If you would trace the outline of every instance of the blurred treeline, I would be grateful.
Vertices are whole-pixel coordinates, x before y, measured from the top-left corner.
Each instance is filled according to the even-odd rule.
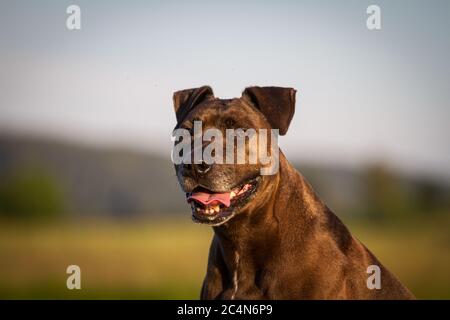
[[[340,216],[351,218],[365,218],[374,221],[394,221],[413,218],[418,218],[436,215],[450,215],[450,184],[448,180],[428,176],[408,174],[398,172],[383,163],[374,163],[362,169],[356,170],[337,168],[321,168],[299,165],[298,169],[310,182],[321,197],[334,212]]]
[[[48,139],[7,134],[1,134],[0,139],[0,215],[12,218],[48,218],[60,215],[102,215],[112,217],[129,217],[152,214],[168,214],[187,213],[188,209],[184,201],[184,197],[178,187],[169,155],[165,158],[159,155],[126,150],[101,149]],[[375,164],[362,169],[319,167],[303,163],[296,166],[313,186],[323,200],[340,216],[366,218],[374,220],[397,219],[409,218],[413,215],[440,215],[450,213],[450,187],[448,181],[428,177],[409,175],[396,172],[381,164]]]
[[[176,182],[170,162],[170,155],[166,158],[156,155],[119,149],[115,150],[98,148],[57,140],[9,134],[0,134],[0,215],[11,217],[53,216],[60,215],[100,215],[112,217],[128,217],[152,213],[179,213],[185,206]]]

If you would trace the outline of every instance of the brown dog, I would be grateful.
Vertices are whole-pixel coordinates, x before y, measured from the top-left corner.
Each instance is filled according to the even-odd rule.
[[[413,295],[380,263],[372,253],[359,242],[317,196],[305,179],[294,169],[280,151],[278,173],[271,175],[260,175],[261,164],[184,164],[175,165],[178,179],[192,207],[193,221],[213,226],[215,234],[210,249],[208,267],[201,294],[201,299],[413,299]],[[286,133],[294,113],[296,91],[291,88],[267,87],[252,87],[245,89],[241,98],[225,100],[215,98],[210,87],[204,87],[179,91],[174,94],[174,105],[178,123],[176,127],[192,130],[195,120],[201,121],[203,128],[217,128],[225,134],[225,130],[231,128],[278,129],[282,136]],[[376,266],[381,286],[369,289],[368,278],[372,276],[368,266]]]

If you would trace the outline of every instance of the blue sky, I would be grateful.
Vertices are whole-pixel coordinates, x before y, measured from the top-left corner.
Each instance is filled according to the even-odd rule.
[[[396,168],[450,176],[449,120],[450,116],[450,2],[444,1],[192,1],[4,1],[0,3],[0,127],[59,136],[96,144],[128,146],[158,151],[168,155],[171,147],[170,134],[175,122],[171,100],[173,91],[208,84],[212,86],[217,96],[226,98],[239,96],[244,88],[251,85],[274,85],[295,87],[298,91],[296,112],[289,133],[279,141],[287,157],[322,163],[358,165],[373,161],[383,161]],[[65,28],[66,9],[71,3],[81,6],[82,30],[70,31]],[[370,32],[366,27],[366,7],[374,3],[381,7],[382,30]]]

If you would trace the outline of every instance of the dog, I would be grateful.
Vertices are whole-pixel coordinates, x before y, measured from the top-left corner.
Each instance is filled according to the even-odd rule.
[[[201,291],[201,299],[414,299],[413,294],[388,271],[367,248],[354,237],[335,214],[322,202],[302,175],[295,170],[280,150],[278,160],[280,169],[273,175],[262,175],[260,170],[263,165],[259,163],[249,164],[207,163],[203,162],[175,164],[178,181],[192,208],[192,219],[196,222],[212,226],[214,234],[210,248],[206,274]],[[295,110],[296,90],[292,88],[270,87],[247,87],[240,98],[228,99],[217,99],[209,86],[174,92],[173,99],[177,123],[175,129],[183,129],[192,132],[195,121],[200,121],[203,128],[215,128],[223,132],[231,128],[275,129],[282,135],[286,134]],[[380,283],[370,286],[372,276],[378,277]]]

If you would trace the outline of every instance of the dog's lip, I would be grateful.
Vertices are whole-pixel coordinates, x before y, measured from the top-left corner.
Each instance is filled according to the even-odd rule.
[[[212,215],[208,215],[200,213],[199,213],[193,209],[192,215],[192,219],[196,222],[205,224],[216,225],[220,223],[224,222],[234,214],[234,212],[232,211],[220,211],[217,213]]]
[[[202,185],[199,185],[192,189],[192,191],[186,193],[186,198],[188,202],[195,202],[200,204],[204,206],[215,205],[219,204],[229,208],[232,200],[242,194],[244,194],[250,189],[256,187],[260,177],[258,174],[258,176],[252,177],[245,180],[228,191],[221,191],[217,192],[210,189],[206,188]]]
[[[223,193],[229,193],[233,191],[236,192],[240,189],[246,184],[254,183],[254,182],[259,180],[261,177],[258,175],[251,177],[244,180],[238,183],[233,187],[227,190],[228,189],[213,189],[205,184],[201,183],[196,184],[189,192],[185,192],[186,197],[188,197],[193,193],[196,191],[203,191],[211,194],[218,193],[218,194]]]
[[[243,205],[243,201],[253,194],[257,187],[259,179],[259,176],[246,180],[246,181],[236,187],[232,188],[230,192],[237,191],[235,196],[231,197],[230,205],[226,206],[219,202],[219,204],[214,202],[213,205],[200,203],[192,199],[190,202],[190,193],[186,193],[189,202],[191,203],[192,217],[195,222],[211,225],[219,225],[227,221],[235,214],[236,210]],[[205,191],[203,187],[199,190]],[[239,193],[239,190],[244,190]],[[209,191],[207,188],[206,191]]]
[[[240,186],[242,186],[242,184],[239,184],[229,190],[215,189],[213,189],[208,186],[204,184],[200,184],[199,182],[193,189],[192,187],[192,191],[188,192],[186,192],[186,196],[188,196],[196,191],[202,191],[213,194],[216,193],[223,193],[230,192],[234,190]]]
[[[204,206],[212,206],[216,207],[218,203],[226,207],[230,207],[231,201],[235,194],[233,192],[217,193],[210,193],[203,191],[198,191],[189,195],[187,199],[188,202],[196,202],[203,205]]]
[[[245,184],[231,189],[231,191],[219,192],[215,192],[203,187],[197,187],[190,193],[185,194],[188,202],[195,202],[206,207],[211,206],[215,207],[216,205],[220,204],[221,206],[230,207],[233,198],[246,190],[244,188],[249,184]]]

